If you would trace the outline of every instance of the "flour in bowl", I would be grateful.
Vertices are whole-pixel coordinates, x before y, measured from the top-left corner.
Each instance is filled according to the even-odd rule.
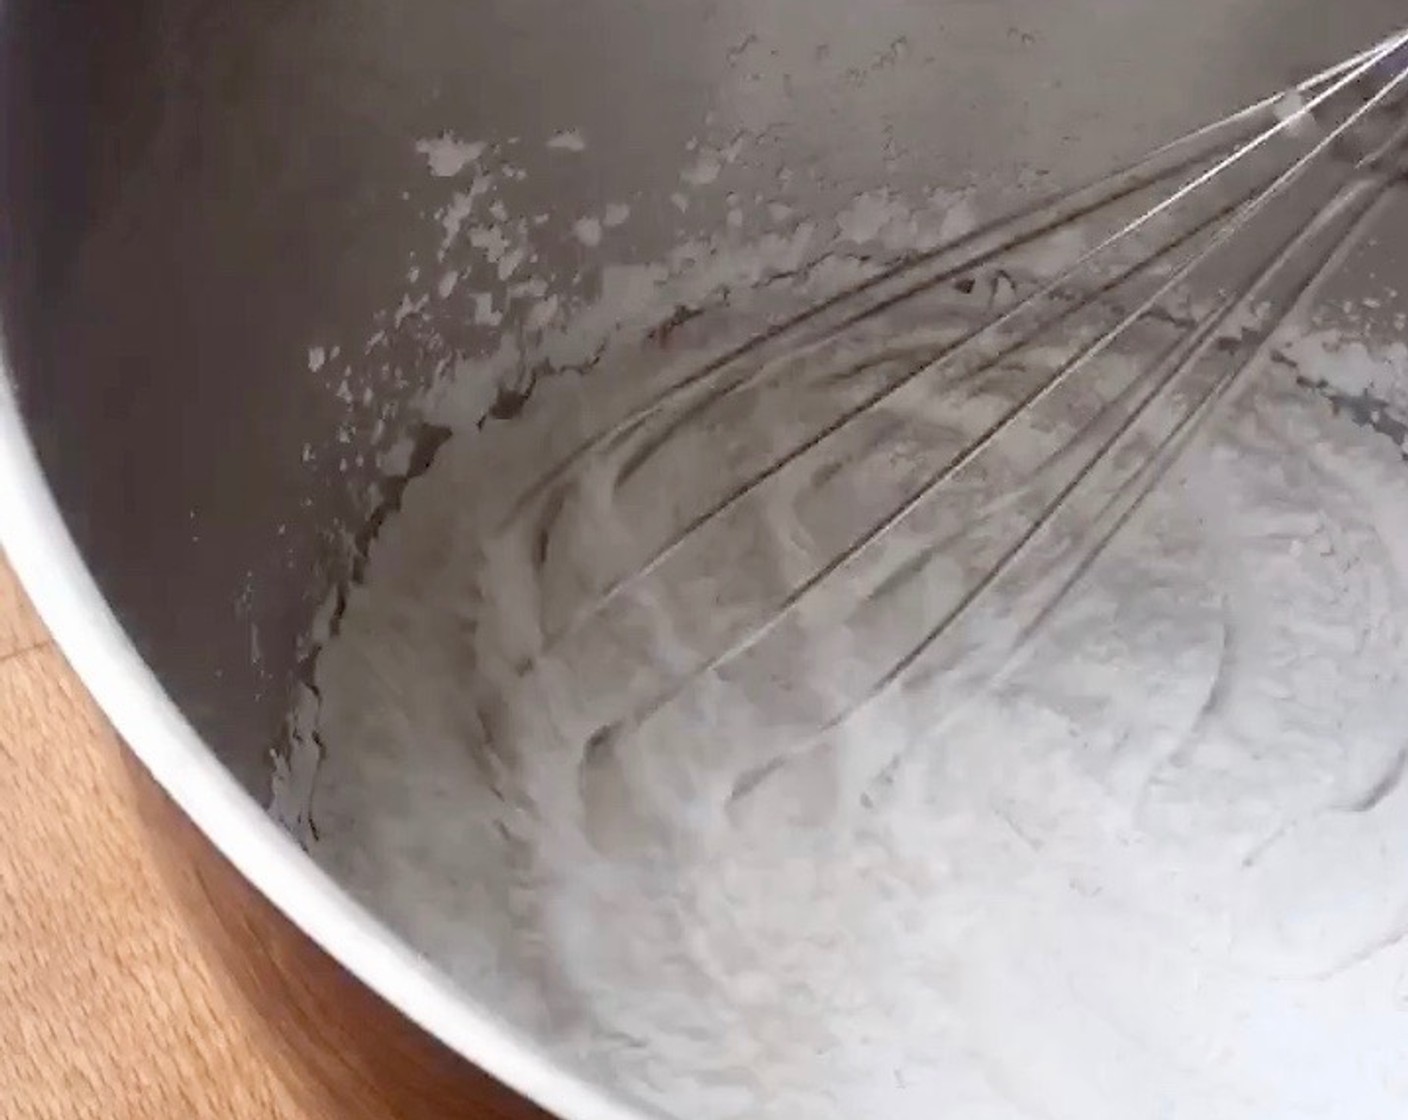
[[[981,435],[1061,359],[1034,347],[989,378],[921,378],[749,490],[749,482],[971,324],[971,309],[953,291],[909,317],[778,360],[732,395],[683,390],[633,426],[621,423],[671,381],[655,342],[588,377],[548,380],[516,419],[453,435],[386,525],[316,667],[322,759],[313,806],[320,863],[472,993],[574,1068],[664,1115],[692,1119],[1279,1120],[1289,1117],[1398,1118],[1408,1088],[1408,472],[1399,449],[1314,389],[1331,356],[1269,363],[1086,566],[1114,502],[1176,422],[1191,387],[1168,394],[1085,475],[1136,376],[1178,336],[1151,319],[914,508],[873,547],[854,546]],[[1013,551],[1069,486],[1058,517]]]

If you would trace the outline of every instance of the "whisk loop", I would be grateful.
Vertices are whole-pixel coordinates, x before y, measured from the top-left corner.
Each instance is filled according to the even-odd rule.
[[[1051,198],[931,251],[916,256],[718,356],[577,447],[518,500],[510,521],[546,500],[549,520],[577,466],[640,438],[618,482],[645,463],[680,427],[721,401],[786,373],[786,361],[844,336],[848,330],[1085,220],[1110,214],[1118,204],[1175,180],[1178,185],[982,322],[865,394],[804,438],[761,464],[657,543],[640,565],[615,577],[544,636],[537,657],[544,659],[656,574],[691,541],[793,465],[822,451],[851,426],[915,385],[948,389],[1001,373],[1008,358],[1084,312],[1118,316],[1045,377],[1017,397],[979,434],[772,606],[770,612],[597,732],[592,741],[601,748],[630,735],[702,677],[718,672],[760,645],[817,592],[869,553],[979,460],[1036,408],[1074,380],[1231,245],[1252,243],[1248,231],[1374,112],[1393,104],[1408,78],[1408,31],[1403,31],[1297,84],[1291,109],[1279,92],[1174,141],[1115,174]],[[1396,180],[1384,164],[1408,142],[1408,123],[1353,166],[1247,281],[1186,324],[1183,338],[1151,367],[1140,371],[1081,427],[1071,446],[1096,439],[1096,447],[988,569],[874,680],[780,757],[808,750],[898,689],[944,637],[961,629],[988,592],[1011,573],[1155,410],[1191,388],[1191,401],[1138,468],[1101,503],[1066,552],[1070,570],[1019,625],[1004,658],[1029,638],[1095,562],[1196,437],[1265,362],[1287,318],[1303,312],[1323,278],[1335,271],[1378,217]],[[1150,236],[1175,212],[1196,204],[1259,155],[1272,155],[1271,142],[1321,110],[1344,114],[1291,163],[1234,200],[1190,220],[1104,279],[1092,269],[1116,248]],[[1251,333],[1257,342],[1228,369],[1199,386],[1195,374],[1212,350],[1294,268],[1309,268]],[[1371,94],[1345,112],[1336,97],[1366,79],[1379,83]],[[1110,298],[1152,274],[1156,283],[1123,311]],[[1025,316],[1056,302],[1058,311],[1015,339],[1012,333]],[[738,783],[739,796],[755,788],[779,764],[776,758]]]

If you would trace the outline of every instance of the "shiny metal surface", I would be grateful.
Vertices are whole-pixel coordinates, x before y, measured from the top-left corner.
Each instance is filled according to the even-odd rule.
[[[407,254],[425,247],[425,224],[401,195],[423,182],[413,140],[449,129],[469,138],[543,137],[571,125],[594,138],[577,162],[538,160],[520,186],[522,207],[577,214],[604,197],[664,198],[674,189],[689,141],[705,129],[764,137],[743,177],[768,194],[782,168],[811,170],[802,205],[822,217],[867,187],[978,184],[1002,194],[1074,181],[1268,91],[1391,29],[1402,10],[1390,0],[1357,0],[1330,13],[1316,0],[1202,0],[1182,5],[1086,0],[984,4],[890,0],[858,9],[838,0],[719,1],[647,11],[621,0],[584,4],[286,0],[254,9],[190,0],[150,0],[132,5],[12,3],[5,12],[9,261],[7,326],[17,378],[47,472],[85,554],[144,655],[219,754],[260,797],[302,631],[315,604],[341,572],[367,474],[301,462],[301,447],[331,438],[342,408],[305,366],[306,347],[318,337],[354,337],[400,294]],[[640,206],[630,252],[653,260],[678,236],[668,208]],[[1176,97],[1146,80],[1151,51],[1185,60],[1188,80]],[[410,338],[392,351],[410,394],[428,375]],[[702,229],[723,214],[692,213]],[[453,340],[462,324],[437,324]],[[251,664],[252,634],[264,656]]]
[[[735,189],[769,198],[786,170],[799,173],[789,198],[809,215],[825,220],[863,189],[972,186],[994,205],[1085,178],[1288,83],[1402,23],[1401,0],[1062,0],[713,0],[665,6],[606,0],[569,5],[538,0],[286,0],[251,6],[200,0],[135,0],[126,4],[16,0],[0,8],[0,302],[10,376],[48,483],[84,560],[137,650],[219,761],[260,801],[311,612],[345,571],[375,467],[304,461],[303,447],[333,442],[346,410],[306,361],[317,339],[360,337],[400,296],[410,255],[432,251],[417,138],[449,131],[468,138],[528,138],[515,207],[574,216],[611,197],[639,200],[627,252],[631,260],[653,261],[680,237],[678,216],[667,204],[692,141],[705,132],[754,138]],[[421,333],[392,329],[386,359],[401,375],[375,384],[405,403],[430,380]],[[450,303],[430,325],[449,345],[472,351],[493,342]],[[571,164],[545,158],[540,141],[564,127],[582,128],[593,143]],[[1155,54],[1187,77],[1175,87],[1149,79]],[[723,209],[699,206],[688,219],[700,231],[722,222]],[[564,243],[563,266],[600,266]],[[394,412],[393,428],[415,422],[408,406]],[[142,754],[139,718],[123,728]]]

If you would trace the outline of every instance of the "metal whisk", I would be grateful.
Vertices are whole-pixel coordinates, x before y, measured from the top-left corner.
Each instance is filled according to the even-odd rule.
[[[549,659],[615,606],[645,591],[652,577],[764,486],[916,387],[950,392],[999,382],[1013,359],[1053,338],[1077,340],[1075,351],[1013,397],[958,453],[929,470],[903,500],[876,512],[863,531],[770,604],[771,608],[634,700],[590,737],[588,755],[612,748],[703,677],[724,673],[800,613],[818,592],[877,552],[895,531],[982,465],[995,446],[1056,394],[1074,386],[1138,327],[1155,319],[1177,331],[1177,339],[1083,422],[1061,455],[1081,458],[1070,478],[1042,499],[1035,515],[880,675],[734,786],[742,798],[776,767],[852,723],[879,702],[952,671],[971,685],[1012,655],[1082,578],[1198,435],[1268,360],[1286,321],[1305,312],[1323,279],[1336,271],[1382,213],[1402,175],[1408,123],[1401,110],[1408,76],[1408,31],[1403,31],[1297,84],[1174,141],[1117,172],[1024,209],[934,250],[913,254],[879,275],[746,341],[666,387],[575,449],[523,494],[508,521],[532,520],[545,540],[578,471],[604,456],[620,456],[616,481],[623,484],[684,426],[766,384],[783,383],[801,356],[820,353],[888,314],[1013,261],[1075,228],[1096,234],[1061,267],[1012,286],[982,321],[930,347],[794,443],[749,469],[699,510],[691,511],[630,570],[615,573],[544,632],[533,662]],[[1050,576],[979,626],[972,625],[992,590],[1035,554]],[[1136,464],[1088,509],[1072,510],[1075,497],[1131,453]],[[1212,295],[1189,310],[1169,310],[1194,281]],[[1172,421],[1152,436],[1142,428],[1159,409],[1171,410]],[[911,564],[924,564],[943,546],[937,542]],[[894,355],[869,355],[871,366]]]

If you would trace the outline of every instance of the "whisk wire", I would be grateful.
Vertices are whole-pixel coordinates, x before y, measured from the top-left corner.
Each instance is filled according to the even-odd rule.
[[[1173,466],[1189,451],[1194,437],[1207,429],[1215,417],[1213,409],[1235,399],[1245,380],[1269,358],[1277,339],[1275,330],[1264,336],[1255,352],[1222,381],[1163,439],[1137,474],[1129,478],[1121,489],[1127,491],[1117,520],[1101,534],[1082,556],[1075,570],[1025,631],[1027,637],[1035,633],[1098,560]],[[1277,322],[1287,323],[1305,315],[1323,282],[1343,267],[1352,252],[1375,225],[1384,209],[1393,201],[1390,184],[1385,183],[1302,289],[1295,304]],[[1407,127],[1399,135],[1400,145],[1408,134]]]
[[[1136,407],[977,584],[968,590],[863,696],[832,717],[807,740],[816,742],[888,693],[944,634],[950,631],[1018,561],[1099,464],[1186,372],[1197,364],[1232,316],[1244,310],[1296,255],[1321,234],[1372,183],[1375,196],[1300,291],[1291,309],[1266,330],[1260,344],[1247,360],[1216,383],[1161,444],[1138,472],[1101,509],[1097,522],[1133,487],[1136,492],[1127,510],[1095,548],[1101,551],[1166,471],[1170,446],[1176,458],[1183,434],[1207,421],[1216,403],[1263,361],[1285,317],[1301,308],[1367,229],[1392,181],[1381,176],[1343,186],[1231,300],[1220,301],[1166,361],[1125,388],[1084,430],[1088,431],[1114,408],[1127,404],[1136,383],[1148,390]],[[788,595],[782,606],[737,641],[600,733],[607,742],[633,731],[702,675],[714,672],[759,644],[818,586],[879,541],[995,442],[1018,419],[1102,352],[1244,228],[1343,135],[1388,98],[1408,77],[1405,67],[1268,184],[1237,204],[1209,241],[1134,308],[1017,404],[872,530]],[[1359,161],[1358,169],[1373,166],[1403,144],[1405,133],[1401,128],[1369,157]],[[1370,66],[1408,39],[1407,32],[1386,49],[1365,53]],[[1337,89],[1367,68],[1364,62],[1341,71],[1353,76],[1334,85]],[[1082,561],[1068,589],[1093,560],[1093,555]]]
[[[1162,442],[1135,478],[1134,497],[1110,531],[1081,562],[1077,575],[1084,573],[1186,449],[1187,441],[1215,415],[1215,407],[1263,363],[1277,337],[1280,325],[1293,315],[1303,312],[1325,278],[1337,270],[1371,227],[1393,184],[1387,180],[1366,184],[1363,180],[1347,185],[1302,228],[1259,273],[1237,305],[1243,308],[1308,244],[1349,205],[1356,194],[1373,189],[1370,202],[1298,292],[1293,305],[1268,328],[1251,356],[1219,380]],[[1108,442],[1090,463],[1024,533],[995,566],[885,674],[865,697],[826,722],[813,736],[813,740],[832,731],[886,694],[931,646],[967,614],[982,597],[1017,562],[1033,540],[1050,522],[1053,514],[1113,444]],[[1193,356],[1179,368],[1187,369],[1215,338],[1215,331],[1207,333]],[[1121,438],[1153,401],[1155,393],[1116,434]],[[1408,78],[1407,68],[1392,80],[1381,94]],[[1394,147],[1402,145],[1407,129],[1398,133]],[[1327,147],[1334,137],[1328,136],[1317,147]]]
[[[746,495],[866,413],[892,399],[916,379],[930,375],[1012,322],[1024,311],[1057,292],[1085,266],[1168,211],[1287,127],[1291,118],[1279,120],[1085,252],[1072,265],[960,339],[942,348],[935,357],[870,395],[797,446],[753,474],[663,542],[636,570],[612,580],[562,627],[543,636],[538,656],[545,656],[668,561],[691,536],[736,506]],[[1298,176],[1341,135],[1389,94],[1396,82],[1384,87],[1275,181],[1259,199],[1248,200],[1246,211],[1218,233],[1210,245],[1142,304],[1140,308],[998,422],[961,459],[929,486],[938,486],[965,466],[1026,413],[1092,360],[1231,237]],[[1304,106],[1307,112],[1358,78],[1408,40],[1408,32],[1392,38],[1325,73],[1337,72],[1331,83]],[[688,419],[682,415],[622,469],[621,482],[642,459]],[[722,388],[689,410],[690,414],[759,379],[761,372]],[[896,515],[900,519],[914,508],[912,503]],[[884,533],[893,522],[887,522],[877,532]],[[852,325],[859,320],[855,315],[845,322]],[[861,317],[876,313],[870,308]],[[929,487],[916,500],[922,501]]]
[[[507,526],[571,472],[584,458],[636,428],[683,394],[706,385],[740,361],[772,343],[780,343],[834,309],[935,262],[1093,192],[1106,192],[1106,197],[1092,205],[1093,210],[1109,204],[1108,188],[1133,177],[1136,182],[1119,193],[1118,198],[1151,186],[1197,162],[1197,157],[1152,174],[1147,171],[1171,154],[1271,110],[1283,95],[1275,94],[1170,141],[1123,168],[1085,184],[1056,193],[934,249],[908,256],[859,284],[778,323],[712,359],[687,376],[661,390],[600,432],[587,438],[527,488],[512,505],[502,523]],[[1403,31],[1296,84],[1297,93],[1310,93],[1328,82],[1332,88],[1315,95],[1302,111],[1308,112],[1408,42],[1408,31]],[[975,267],[974,259],[935,277],[931,277],[844,321],[843,328]],[[1268,138],[1264,136],[1238,156],[1218,162],[1219,175]],[[1039,228],[1034,237],[1074,220],[1069,214],[1053,227]],[[1285,120],[1272,129],[1273,133],[1289,126]],[[984,254],[1011,250],[1009,245]],[[1209,182],[1212,176],[1202,176],[1196,182]]]
[[[760,645],[787,620],[812,592],[871,547],[890,529],[897,525],[913,512],[941,485],[950,479],[972,458],[971,446],[963,452],[963,462],[946,464],[938,474],[930,476],[916,493],[845,550],[831,558],[811,576],[794,588],[764,619],[682,679],[638,707],[609,732],[613,736],[633,728],[681,694],[691,681],[715,671]],[[1008,413],[980,438],[995,437],[997,426],[1003,424],[1013,413]],[[1194,232],[1199,232],[1216,221],[1219,215],[1213,215]],[[1234,203],[1219,213],[1224,214],[1240,205]],[[1137,379],[1121,394],[1121,398],[1138,383]],[[1154,372],[1154,377],[1164,366],[1160,365]]]
[[[1216,232],[1210,242],[1118,322],[1007,411],[954,460],[925,482],[921,489],[878,523],[866,537],[827,567],[828,574],[880,539],[924,503],[930,496],[967,467],[1032,410],[1108,349],[1113,343],[1229,241],[1290,185],[1343,134],[1392,92],[1402,75],[1380,90],[1265,187],[1246,198],[1232,218]],[[1043,296],[1056,291],[1060,280],[1069,280],[1079,262],[1002,313],[941,350],[934,359],[871,394],[790,451],[754,473],[681,528],[637,569],[612,581],[559,632],[545,638],[542,655],[550,655],[555,646],[605,610],[612,602],[658,570],[697,532],[736,506],[747,494],[850,424],[853,420],[895,396],[918,377],[935,372]],[[1186,186],[1141,217],[1123,226],[1130,232],[1188,193]],[[1206,221],[1141,263],[1144,268],[1206,226]],[[1115,234],[1079,258],[1087,263],[1124,233]],[[810,580],[781,608],[784,612],[818,581]],[[998,356],[978,368],[981,373],[1002,359]],[[756,637],[760,638],[776,624],[771,619]],[[1236,152],[1219,163],[1225,168],[1236,158]],[[1262,139],[1275,134],[1280,123],[1262,134]],[[1210,182],[1210,171],[1193,181]],[[1246,153],[1259,140],[1238,149]],[[1359,73],[1360,66],[1348,70],[1351,77]],[[1376,54],[1360,67],[1377,60]]]
[[[594,598],[576,612],[567,625],[545,637],[541,656],[550,655],[556,646],[572,636],[621,597],[661,568],[697,533],[724,516],[751,493],[847,427],[855,419],[892,399],[926,372],[938,372],[940,360],[954,357],[975,337],[973,333],[940,348],[939,355],[880,387],[849,407],[801,443],[772,460],[727,491],[723,497],[684,524],[639,567],[611,581]],[[1130,266],[1110,281],[1081,295],[1075,302],[1064,307],[1059,315],[1041,324],[1033,333],[1012,343],[964,375],[964,382],[1000,366],[1003,361],[1031,342],[1033,338],[1098,303],[1132,277],[1157,265],[1163,258],[1199,236],[1236,207],[1235,202],[1211,214],[1155,252]],[[622,467],[621,482],[629,471]]]
[[[1142,507],[1143,503],[1189,450],[1197,435],[1208,430],[1218,413],[1272,354],[1282,325],[1306,314],[1324,281],[1342,267],[1392,199],[1390,183],[1383,183],[1334,247],[1298,289],[1291,304],[1262,334],[1253,352],[1213,382],[1192,407],[1158,443],[1142,465],[1120,484],[1092,518],[1093,538],[1064,577],[1012,639],[994,652],[999,664],[989,668],[968,657],[960,663],[967,671],[959,689],[950,688],[957,702],[943,710],[933,731],[938,732],[960,717],[976,697],[1003,677]],[[1251,284],[1262,286],[1343,211],[1346,197],[1329,203]],[[844,722],[844,718],[803,745],[802,749],[774,758],[740,778],[728,802],[734,807],[792,759],[801,756]],[[1249,286],[1233,297],[1225,298],[1199,326],[1203,350],[1217,337],[1218,323],[1225,324],[1247,309],[1257,292]],[[945,628],[950,633],[1004,574],[995,568],[984,582],[967,596]],[[943,668],[936,668],[921,678],[910,678],[904,687],[920,687]],[[903,752],[876,768],[876,777],[891,772]],[[1001,562],[1009,571],[1020,557],[1013,556]],[[1198,360],[1193,356],[1181,365],[1185,370]],[[1050,523],[1049,515],[1037,523],[1038,530]],[[1103,451],[1093,458],[1091,466],[1098,463]],[[891,688],[906,671],[902,667]]]

